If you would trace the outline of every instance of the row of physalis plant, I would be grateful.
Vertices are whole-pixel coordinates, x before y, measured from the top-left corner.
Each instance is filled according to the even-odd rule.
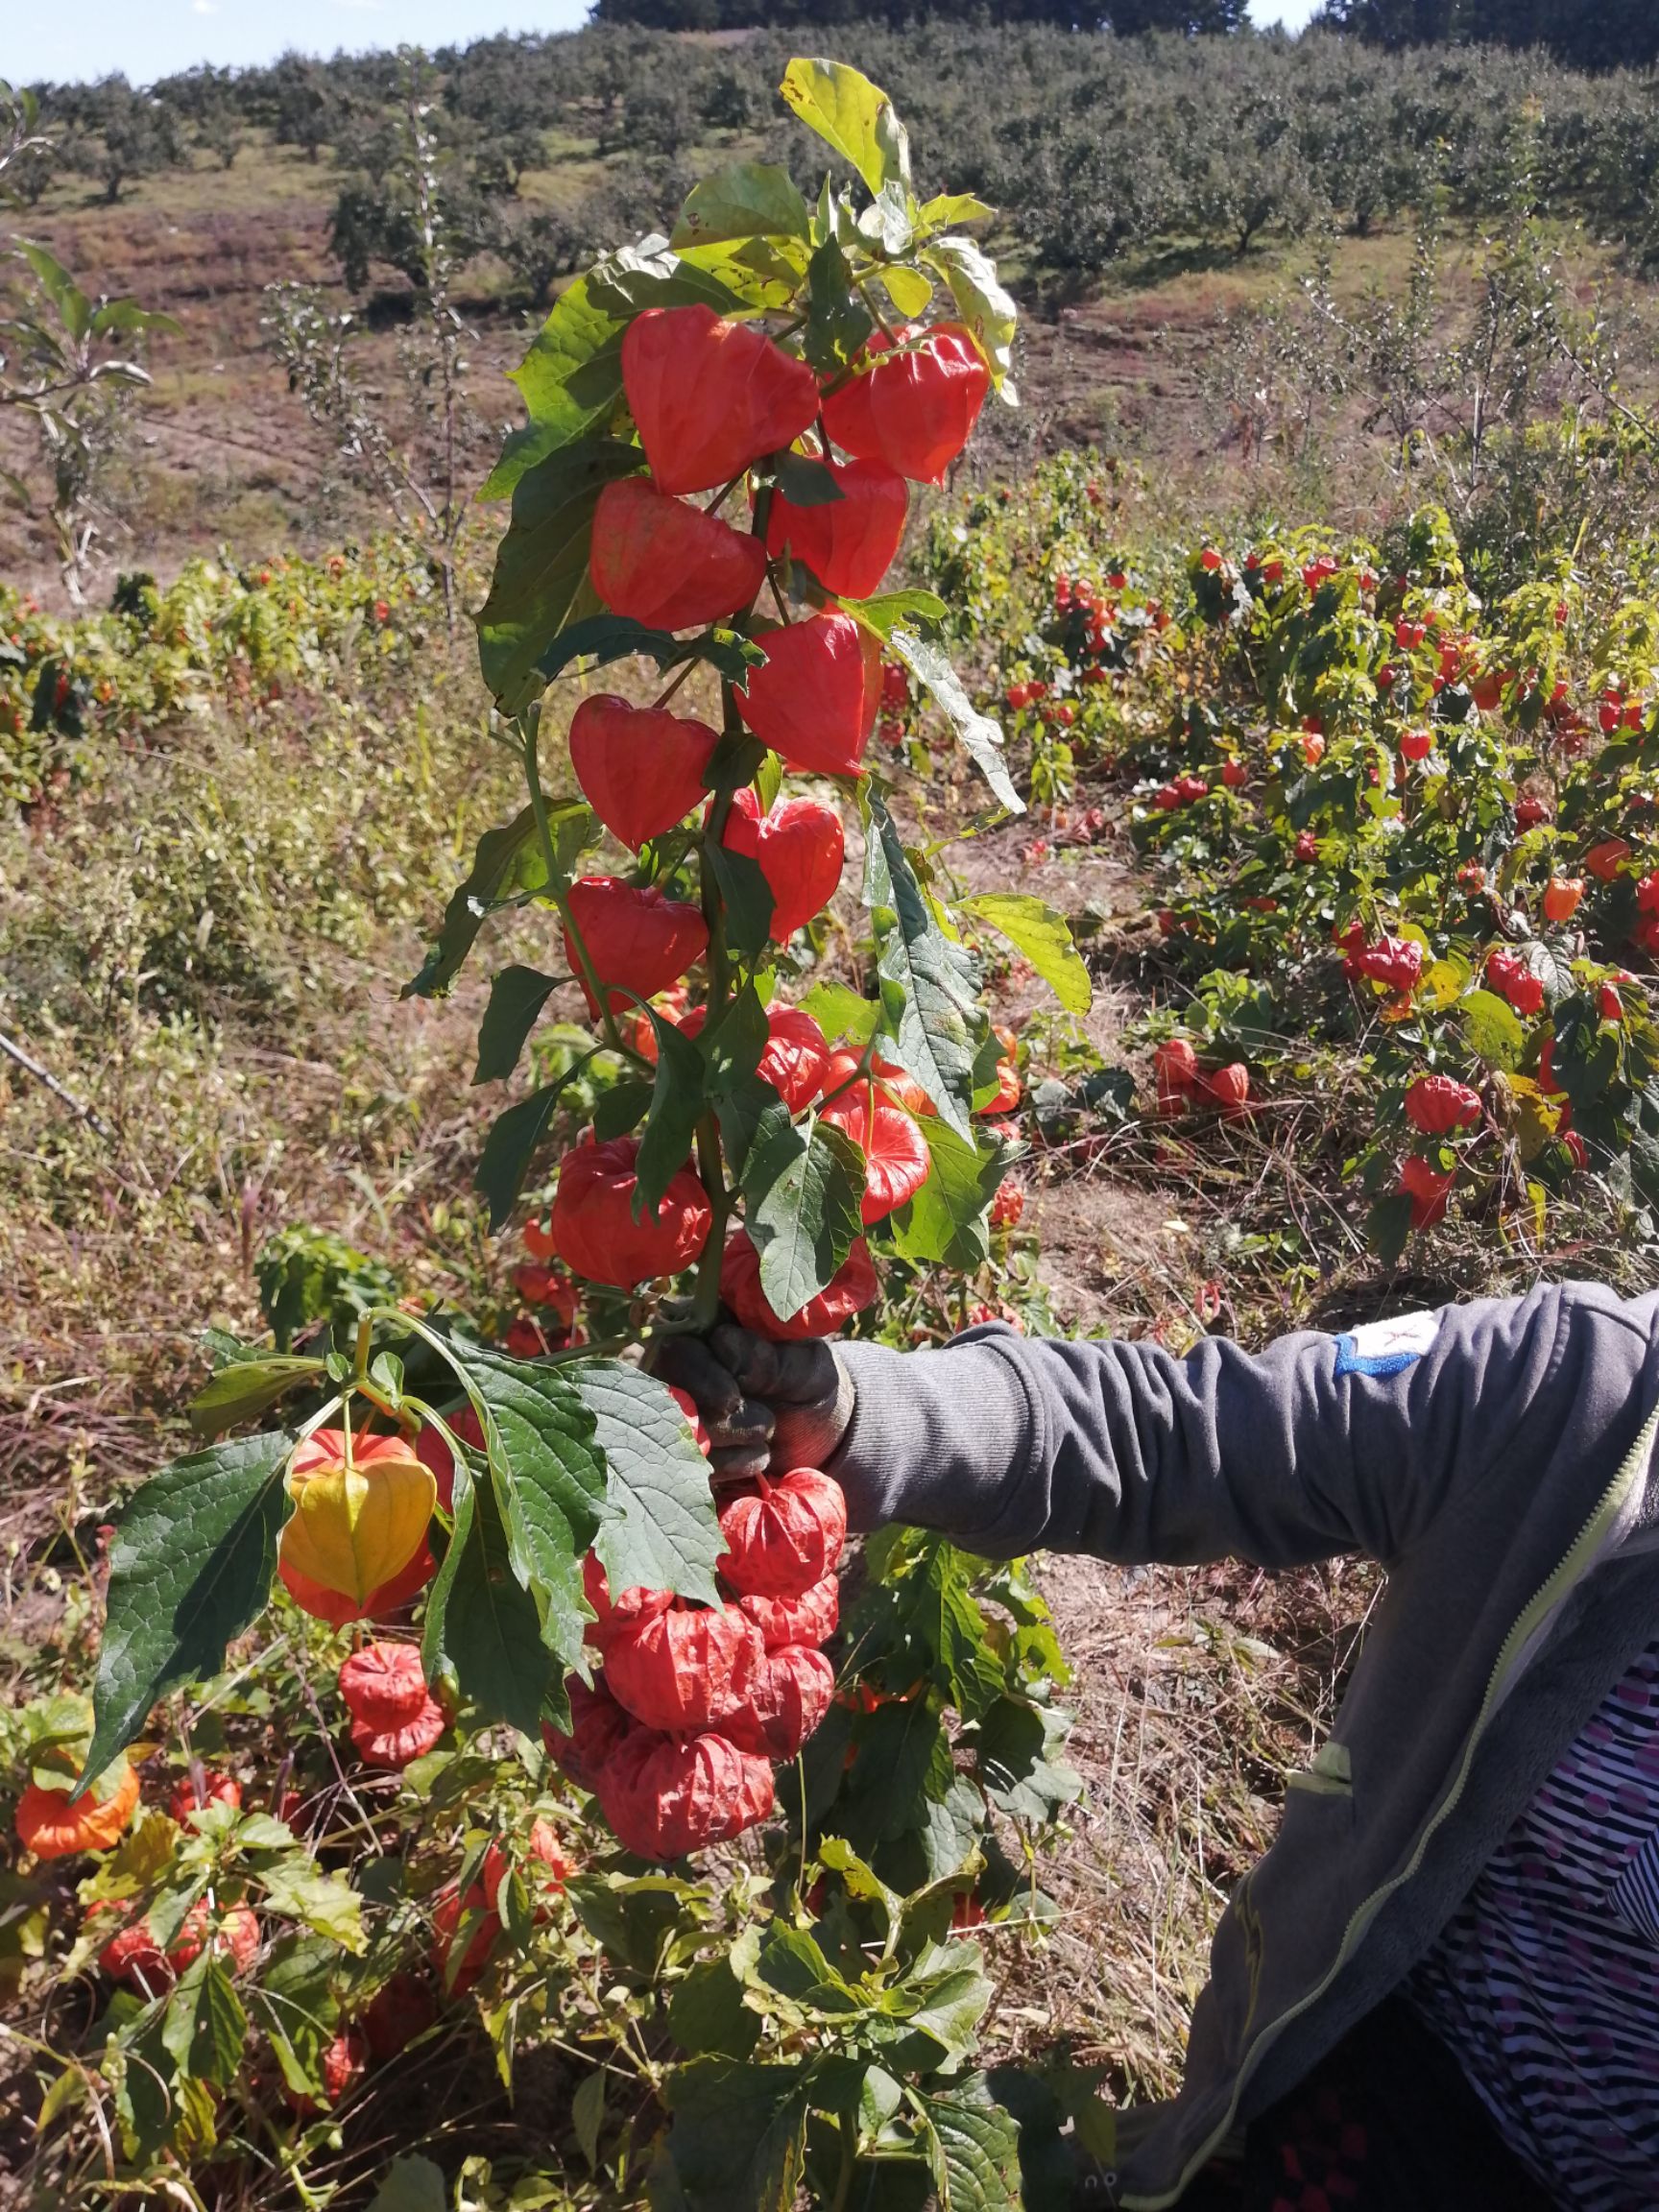
[[[1655,611],[1628,601],[1597,620],[1570,573],[1527,584],[1491,612],[1470,596],[1444,516],[1413,517],[1395,575],[1365,546],[1342,558],[1307,541],[1252,547],[1239,563],[1211,544],[1193,554],[1189,572],[1198,612],[1244,640],[1254,709],[1185,702],[1172,738],[1184,766],[1150,794],[1139,833],[1186,876],[1191,888],[1160,916],[1172,950],[1200,985],[1192,1019],[1159,1047],[1159,1110],[1178,1114],[1203,1091],[1203,1056],[1227,1051],[1225,970],[1271,986],[1288,1048],[1333,1022],[1366,1048],[1372,1137],[1355,1165],[1382,1251],[1444,1219],[1453,1193],[1523,1211],[1534,1234],[1549,1198],[1593,1168],[1614,1169],[1654,1124],[1659,1036],[1621,950],[1649,950],[1647,917],[1659,909],[1648,792]],[[1265,707],[1271,723],[1263,756],[1248,730]]]

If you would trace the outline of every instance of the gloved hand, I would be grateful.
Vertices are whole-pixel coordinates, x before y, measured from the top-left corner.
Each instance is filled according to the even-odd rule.
[[[693,1399],[710,1438],[712,1470],[717,1483],[747,1481],[763,1473],[781,1475],[797,1466],[822,1467],[840,1444],[852,1420],[854,1393],[852,1379],[826,1341],[774,1342],[728,1321],[717,1324],[705,1337],[683,1335],[659,1340],[649,1363],[659,1379],[686,1392]]]

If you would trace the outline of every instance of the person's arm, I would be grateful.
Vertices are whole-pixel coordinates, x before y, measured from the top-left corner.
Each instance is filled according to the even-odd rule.
[[[1008,1555],[1042,1548],[1137,1562],[1188,1563],[1233,1555],[1278,1567],[1356,1551],[1386,1562],[1402,1554],[1450,1497],[1512,1471],[1543,1479],[1555,1454],[1609,1454],[1639,1428],[1656,1309],[1651,1297],[1630,1305],[1591,1285],[1441,1310],[1391,1352],[1377,1336],[1288,1335],[1257,1357],[1217,1338],[1178,1358],[1142,1342],[1028,1340],[1000,1328],[974,1331],[942,1349],[902,1354],[868,1344],[769,1346],[738,1330],[719,1330],[681,1375],[715,1426],[716,1465],[734,1475],[811,1457],[843,1483],[855,1527],[899,1521],[938,1529],[986,1554]]]

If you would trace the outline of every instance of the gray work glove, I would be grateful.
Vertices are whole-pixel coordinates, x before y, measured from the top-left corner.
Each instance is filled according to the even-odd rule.
[[[853,1415],[854,1393],[852,1379],[826,1341],[775,1342],[725,1320],[704,1336],[679,1335],[658,1341],[649,1363],[659,1379],[686,1392],[694,1400],[710,1439],[713,1475],[720,1484],[752,1480],[759,1474],[781,1475],[798,1466],[824,1467],[843,1440]]]

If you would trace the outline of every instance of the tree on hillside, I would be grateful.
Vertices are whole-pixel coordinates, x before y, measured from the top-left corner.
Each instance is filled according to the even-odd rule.
[[[744,28],[821,27],[875,20],[896,29],[917,22],[957,22],[985,28],[1040,25],[1085,32],[1111,32],[1128,36],[1154,29],[1191,34],[1235,32],[1246,19],[1245,0],[1003,0],[992,7],[984,0],[594,0],[591,21],[670,31],[705,31]]]
[[[1542,48],[1568,64],[1588,69],[1651,66],[1659,58],[1659,12],[1649,0],[1329,0],[1320,21],[1373,42],[1394,48],[1449,42],[1503,45],[1518,49]]]

